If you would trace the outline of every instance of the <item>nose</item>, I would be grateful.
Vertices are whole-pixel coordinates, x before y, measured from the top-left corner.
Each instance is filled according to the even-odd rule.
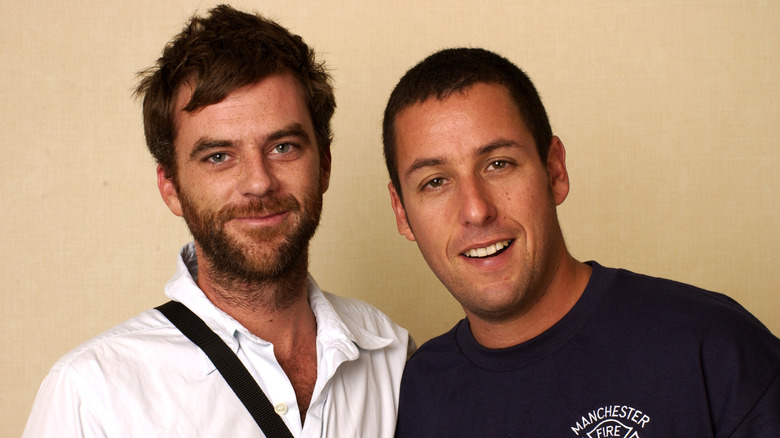
[[[247,196],[263,197],[278,189],[279,182],[274,172],[273,166],[269,163],[263,157],[252,154],[242,158],[238,178],[238,183],[237,187],[241,194]]]
[[[458,194],[460,206],[459,211],[459,219],[462,225],[466,225],[483,226],[497,217],[497,211],[489,189],[484,182],[474,178],[460,181]]]

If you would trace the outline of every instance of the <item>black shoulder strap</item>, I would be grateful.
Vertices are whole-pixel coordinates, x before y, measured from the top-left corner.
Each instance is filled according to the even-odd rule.
[[[183,304],[175,301],[170,301],[156,308],[180,330],[183,334],[204,351],[245,406],[267,437],[272,438],[293,437],[283,420],[277,415],[272,405],[257,383],[235,354],[202,320]]]

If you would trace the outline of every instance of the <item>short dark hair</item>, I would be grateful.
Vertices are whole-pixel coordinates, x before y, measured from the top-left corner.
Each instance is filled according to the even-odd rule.
[[[507,59],[495,53],[479,48],[453,48],[439,51],[429,56],[405,73],[392,92],[384,112],[383,129],[383,145],[386,164],[391,181],[396,191],[403,200],[397,166],[394,122],[398,114],[407,107],[423,102],[431,98],[442,100],[456,92],[461,92],[478,83],[493,83],[505,86],[510,93],[535,141],[537,150],[543,163],[546,162],[549,147],[552,137],[552,132],[546,111],[532,82],[524,72]]]
[[[147,145],[156,162],[164,168],[167,177],[176,180],[176,166],[173,142],[176,136],[175,115],[177,94],[184,83],[193,85],[193,95],[183,111],[193,112],[200,108],[220,102],[230,93],[241,87],[254,83],[270,75],[286,71],[292,73],[303,86],[319,147],[320,156],[325,157],[329,152],[332,139],[331,120],[336,104],[330,77],[323,64],[316,61],[314,53],[303,40],[275,22],[259,15],[242,12],[226,5],[219,5],[210,10],[206,17],[193,16],[181,32],[168,43],[154,66],[139,73],[140,79],[134,95],[143,98],[143,120]]]

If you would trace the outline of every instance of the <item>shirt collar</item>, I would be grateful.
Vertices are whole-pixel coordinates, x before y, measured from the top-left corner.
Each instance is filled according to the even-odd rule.
[[[317,321],[317,342],[330,357],[334,352],[346,360],[356,360],[359,355],[359,349],[376,350],[384,348],[392,344],[393,340],[374,333],[360,318],[360,313],[350,309],[347,304],[331,299],[332,295],[322,291],[312,276],[308,275],[307,282],[309,303]],[[252,334],[236,320],[212,304],[196,283],[198,268],[194,241],[182,246],[178,257],[176,273],[165,285],[165,293],[171,299],[182,303],[197,315],[236,353],[240,347],[237,336],[240,332],[246,338],[258,343],[271,345],[266,341]],[[216,368],[208,361],[208,373]],[[317,355],[322,357],[320,350]]]
[[[311,275],[308,276],[308,292],[309,302],[317,321],[318,340],[332,340],[334,344],[342,343],[347,349],[354,346],[366,350],[378,350],[389,346],[394,340],[381,336],[370,329],[362,318],[364,309],[350,309],[350,301],[334,300],[332,294],[322,291]],[[354,351],[354,358],[357,358],[357,351]]]
[[[199,317],[236,352],[238,347],[233,340],[236,331],[244,328],[236,320],[212,304],[196,283],[197,279],[198,268],[194,243],[190,242],[181,249],[178,257],[176,273],[167,283],[165,287],[165,292],[168,297],[185,305]]]

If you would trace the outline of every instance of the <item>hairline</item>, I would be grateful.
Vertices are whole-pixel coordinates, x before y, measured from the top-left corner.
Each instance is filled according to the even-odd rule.
[[[391,182],[398,195],[400,201],[403,207],[404,201],[401,186],[401,175],[398,162],[397,147],[397,132],[396,125],[399,114],[412,107],[423,104],[434,99],[440,102],[444,101],[457,93],[464,95],[471,89],[478,85],[497,85],[503,88],[507,93],[513,105],[517,110],[521,120],[526,127],[530,132],[530,124],[523,112],[520,104],[511,89],[502,80],[486,79],[471,82],[459,84],[455,87],[448,88],[435,93],[430,93],[425,97],[411,101],[406,102],[398,106],[391,115],[391,123],[387,124],[390,129],[389,136],[390,142],[389,146],[392,151],[392,156],[394,171],[397,180]],[[534,141],[534,145],[537,151],[537,155],[541,161],[542,158],[538,151],[545,146],[540,144],[531,131]]]

